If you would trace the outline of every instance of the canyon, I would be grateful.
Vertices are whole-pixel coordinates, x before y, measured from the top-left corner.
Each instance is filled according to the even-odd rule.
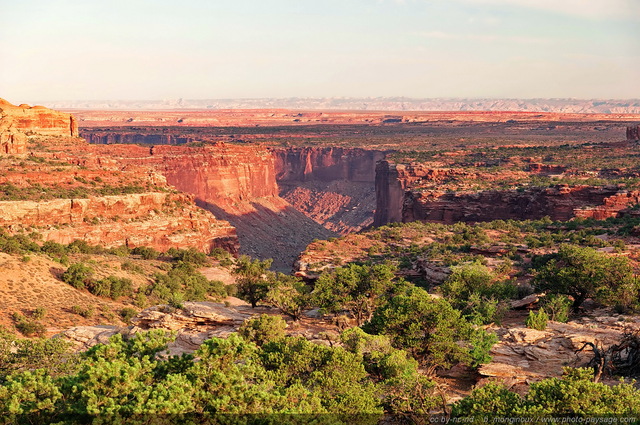
[[[375,164],[386,156],[386,152],[353,148],[312,148],[303,148],[271,149],[275,159],[276,180],[279,187],[279,194],[297,209],[328,229],[340,234],[344,234],[360,230],[372,224],[375,205]]]
[[[259,258],[273,258],[275,269],[289,272],[296,258],[312,240],[328,238],[394,222],[427,221],[445,223],[550,217],[555,220],[616,217],[638,201],[638,192],[619,185],[558,184],[547,187],[527,187],[514,181],[513,187],[487,190],[451,186],[451,181],[474,179],[490,182],[495,176],[481,170],[503,160],[458,159],[485,143],[482,138],[461,146],[457,136],[477,128],[479,137],[489,137],[496,131],[518,131],[531,137],[512,146],[521,150],[540,143],[539,132],[544,129],[545,139],[559,133],[571,137],[604,137],[625,123],[633,134],[632,116],[615,116],[594,126],[593,118],[568,114],[494,113],[437,113],[395,114],[381,113],[266,111],[218,111],[172,112],[84,111],[79,114],[80,134],[92,143],[74,140],[79,131],[72,115],[47,111],[44,107],[5,106],[4,134],[32,134],[48,138],[46,151],[31,150],[30,155],[74,165],[74,172],[44,173],[42,167],[5,174],[0,183],[28,186],[35,184],[53,185],[62,182],[71,186],[98,178],[105,184],[118,185],[131,180],[148,187],[143,193],[81,199],[34,201],[4,201],[2,207],[7,213],[4,225],[40,226],[45,239],[67,242],[77,238],[131,246],[146,244],[163,250],[184,244],[209,252],[215,246]],[[562,176],[570,172],[563,164],[550,164],[540,157],[509,159],[517,169],[504,178],[524,179],[533,175]],[[397,150],[417,149],[440,149],[440,158],[417,162],[391,158]],[[191,207],[165,215],[156,213],[175,203]],[[399,134],[400,139],[392,143],[386,137],[398,130],[400,124],[413,131]],[[416,142],[416,134],[427,134],[432,143]],[[378,141],[366,149],[356,146],[371,138]],[[76,141],[57,146],[55,140],[63,136]],[[334,131],[343,131],[346,139],[338,143],[334,138]],[[159,194],[159,190],[176,190],[184,194]],[[210,222],[202,221],[206,209]],[[463,133],[449,133],[451,127]],[[27,153],[26,140],[22,152]]]
[[[220,247],[237,255],[238,243],[235,228],[227,222],[197,207],[192,195],[177,192],[160,173],[140,163],[122,164],[112,155],[99,153],[79,137],[75,119],[71,115],[49,110],[43,107],[15,106],[4,101],[0,106],[2,110],[0,135],[8,135],[21,142],[18,148],[5,149],[0,157],[0,225],[11,234],[37,233],[41,240],[67,244],[79,240],[109,248],[123,245],[129,247],[146,246],[162,251],[172,248],[193,248],[206,252]]]
[[[0,156],[0,242],[8,234],[40,243],[50,241],[66,244],[79,240],[109,248],[146,246],[165,252],[171,248],[191,248],[208,253],[220,247],[235,256],[246,254],[259,259],[273,258],[272,269],[303,277],[307,291],[322,272],[350,264],[392,264],[398,276],[434,291],[450,275],[455,265],[481,261],[488,269],[518,286],[518,292],[532,289],[530,267],[535,256],[548,254],[566,241],[596,246],[600,251],[628,257],[637,265],[638,226],[628,226],[624,239],[601,223],[586,231],[586,222],[563,223],[574,218],[595,219],[637,215],[640,201],[640,157],[630,116],[605,122],[548,120],[536,117],[509,123],[523,114],[442,114],[430,125],[408,121],[404,113],[357,115],[337,112],[326,125],[301,124],[301,120],[325,120],[323,114],[239,111],[213,126],[210,116],[187,115],[177,126],[140,125],[133,121],[98,127],[81,127],[77,138],[72,118],[56,120],[41,133],[5,119],[5,126],[23,142],[21,150],[7,149]],[[85,263],[95,268],[96,279],[118,278],[132,280],[135,292],[115,300],[61,281],[63,259],[37,249],[0,253],[3,270],[0,325],[18,327],[13,310],[35,318],[35,307],[50,310],[43,322],[49,335],[57,333],[84,349],[116,333],[130,335],[145,329],[177,330],[178,340],[169,348],[172,354],[192,352],[208,337],[227,336],[255,314],[284,315],[269,299],[254,308],[233,297],[209,293],[196,301],[158,297],[154,284],[184,265],[171,253],[147,260],[141,250],[81,251],[76,244],[65,255],[68,264]],[[462,379],[454,369],[437,376],[449,393],[468,391],[473,384],[494,377],[515,385],[560,374],[562,364],[585,365],[592,354],[584,353],[572,363],[576,351],[601,325],[609,327],[597,335],[609,345],[617,341],[629,324],[637,328],[637,318],[598,312],[603,318],[548,325],[546,332],[524,328],[525,317],[540,295],[509,300],[510,311],[502,324],[486,325],[500,340],[491,350],[495,360]],[[306,311],[299,320],[288,320],[287,333],[333,347],[343,327],[355,324],[345,317],[325,316],[315,309]],[[224,285],[237,284],[233,258],[216,250],[202,275]],[[546,217],[561,223],[499,223],[476,226],[461,224],[497,220],[528,220]],[[96,310],[93,317],[78,317],[82,307]],[[237,127],[248,113],[256,119]],[[197,119],[211,127],[189,127]],[[518,133],[515,141],[501,131]],[[293,118],[291,127],[282,123]]]

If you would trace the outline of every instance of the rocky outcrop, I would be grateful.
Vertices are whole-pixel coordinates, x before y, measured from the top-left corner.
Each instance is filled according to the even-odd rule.
[[[384,160],[378,162],[376,166],[375,184],[376,198],[376,207],[374,219],[374,226],[380,226],[392,222],[402,222],[404,217],[403,209],[405,194],[414,184],[418,184],[423,181],[440,182],[448,178],[455,176],[465,175],[464,171],[455,169],[443,168],[434,168],[420,164],[396,164]]]
[[[556,175],[561,174],[567,171],[566,167],[555,165],[543,164],[534,162],[528,163],[527,171],[531,173],[537,174],[552,175]]]
[[[373,224],[377,226],[392,222],[426,221],[450,224],[460,221],[467,222],[476,222],[513,219],[517,220],[536,219],[548,216],[553,220],[569,220],[576,217],[603,219],[620,215],[625,208],[640,201],[640,192],[627,192],[616,186],[595,187],[583,185],[558,185],[547,188],[530,188],[514,190],[489,190],[473,192],[447,192],[435,190],[412,190],[412,186],[418,185],[424,181],[437,182],[461,172],[453,169],[431,169],[421,165],[409,164],[395,164],[382,160],[377,166],[376,183],[377,206]]]
[[[132,336],[141,331],[152,329],[162,329],[176,332],[176,339],[168,345],[167,350],[160,353],[162,355],[179,355],[185,353],[193,353],[206,340],[216,337],[225,337],[238,330],[239,326],[247,319],[251,317],[253,313],[242,311],[243,307],[228,307],[223,304],[210,302],[184,302],[182,308],[178,309],[165,305],[159,305],[148,308],[140,312],[131,321],[134,326],[118,328],[114,326],[77,326],[63,332],[57,336],[71,342],[77,351],[84,351],[95,345],[107,343],[110,337],[118,333],[128,336]]]
[[[11,154],[18,154],[26,152],[27,135],[34,134],[50,136],[62,136],[73,137],[78,136],[78,129],[76,120],[72,115],[48,109],[41,106],[29,106],[24,104],[16,106],[0,98],[0,153]]]
[[[310,147],[303,148],[273,149],[277,182],[280,188],[280,195],[298,210],[329,230],[342,234],[358,231],[372,224],[375,205],[375,163],[385,157],[386,152],[371,150],[344,148],[330,148]]]
[[[546,330],[542,331],[526,328],[516,327],[508,329],[498,329],[500,340],[491,350],[492,361],[478,368],[480,375],[504,381],[508,386],[520,383],[528,383],[549,377],[562,375],[563,366],[585,367],[594,355],[589,349],[581,350],[587,342],[604,348],[619,343],[625,331],[638,331],[640,324],[636,318],[621,319],[617,317],[606,316],[606,312],[601,312],[595,318],[586,317],[568,323],[550,322]]]
[[[607,198],[618,195],[619,187],[603,187],[557,185],[549,188],[532,188],[520,191],[515,190],[505,191],[484,191],[472,193],[414,192],[407,192],[403,200],[402,222],[427,221],[451,224],[459,221],[468,222],[476,222],[513,219],[517,220],[538,219],[548,216],[553,220],[566,221],[576,216],[576,210],[581,208],[602,205]]]
[[[635,125],[637,126],[628,126],[626,130],[626,139],[629,140],[640,140],[640,125]]]
[[[236,307],[228,307],[221,303],[205,302],[185,302],[179,310],[166,305],[157,305],[144,310],[132,319],[132,323],[136,326],[144,330],[157,328],[171,330],[192,329],[199,328],[210,328],[222,326],[231,326],[236,330],[251,314],[239,311]]]
[[[113,326],[76,326],[66,330],[55,336],[57,338],[61,338],[69,342],[75,351],[85,351],[98,344],[105,344],[109,342],[109,338],[119,332],[120,328]]]
[[[575,216],[583,218],[592,218],[597,220],[601,220],[626,214],[628,208],[639,203],[640,203],[640,191],[624,191],[608,197],[604,199],[602,205],[598,205],[593,207],[585,207],[574,210]]]
[[[45,240],[50,240],[60,243],[68,243],[80,239],[93,244],[109,247],[124,245],[129,247],[148,246],[163,251],[173,247],[178,248],[193,247],[204,252],[208,252],[215,247],[221,247],[237,254],[237,241],[234,228],[226,221],[218,220],[212,215],[196,207],[192,196],[181,194],[159,193],[134,194],[94,197],[86,199],[56,199],[48,201],[0,201],[0,210],[4,211],[0,219],[0,226],[36,228]]]

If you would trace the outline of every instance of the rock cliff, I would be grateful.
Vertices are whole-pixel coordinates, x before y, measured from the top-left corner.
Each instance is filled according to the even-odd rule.
[[[105,157],[117,158],[117,163],[126,168],[142,165],[150,168],[163,175],[169,184],[181,191],[193,195],[198,206],[214,213],[216,217],[227,220],[236,228],[240,244],[240,253],[259,258],[274,258],[274,268],[283,271],[289,271],[298,253],[315,238],[329,238],[335,234],[325,229],[295,209],[278,195],[278,185],[276,181],[275,160],[273,153],[261,146],[241,146],[222,143],[214,143],[203,147],[161,146],[148,147],[127,145],[90,146],[97,154],[94,159],[103,162]]]
[[[20,154],[26,152],[27,135],[33,134],[51,136],[66,136],[73,137],[78,135],[78,129],[76,120],[72,115],[48,109],[41,106],[29,106],[24,104],[16,106],[0,98],[0,153],[11,154]]]
[[[196,206],[194,195],[178,193],[155,168],[136,160],[135,155],[127,161],[118,155],[122,152],[97,149],[76,137],[75,119],[69,115],[39,107],[14,106],[4,102],[0,105],[1,121],[4,140],[26,140],[27,134],[32,139],[29,147],[25,143],[19,146],[27,156],[0,156],[0,212],[0,226],[11,233],[26,231],[41,233],[42,239],[66,244],[78,239],[107,247],[123,245],[131,247],[144,245],[163,251],[173,247],[178,248],[193,247],[206,253],[218,246],[237,254],[238,244],[235,228],[227,222]],[[4,152],[19,153],[14,147],[5,145]],[[149,148],[141,148],[144,152],[149,157]]]
[[[303,148],[273,149],[277,182],[280,188],[280,195],[300,211],[328,229],[343,234],[359,230],[372,224],[375,205],[375,164],[386,156],[386,152],[353,148],[326,148],[311,147]]]
[[[553,220],[568,220],[575,217],[603,219],[617,216],[626,208],[638,202],[640,193],[626,191],[617,186],[596,187],[584,185],[558,185],[546,188],[534,187],[516,190],[495,190],[452,192],[433,190],[412,190],[412,186],[423,181],[439,181],[458,171],[445,169],[431,169],[418,165],[395,164],[382,160],[377,166],[376,183],[377,204],[374,225],[379,226],[392,222],[428,221],[450,224],[460,221],[467,222],[475,222],[513,219],[517,220],[536,219],[548,216]]]
[[[131,248],[138,246],[150,246],[163,252],[172,247],[184,248],[192,247],[208,253],[213,247],[221,247],[233,252],[237,252],[235,229],[228,222],[217,220],[210,214],[195,207],[193,197],[185,194],[157,193],[142,193],[88,198],[89,199],[57,199],[46,201],[0,201],[0,208],[3,212],[0,222],[0,226],[36,228],[44,239],[66,244],[78,239],[84,240],[89,243],[109,247],[125,245]]]
[[[343,180],[353,182],[363,182],[372,183],[375,178],[375,163],[384,158],[386,152],[353,148],[323,148],[310,147],[304,148],[273,149],[277,179],[279,183],[293,182],[297,183],[312,180],[326,181]]]

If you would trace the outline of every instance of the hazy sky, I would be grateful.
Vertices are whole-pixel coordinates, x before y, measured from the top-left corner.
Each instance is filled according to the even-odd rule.
[[[52,100],[297,97],[374,97],[383,96],[434,97],[513,97],[640,98],[640,0],[0,0],[0,96],[15,103]]]

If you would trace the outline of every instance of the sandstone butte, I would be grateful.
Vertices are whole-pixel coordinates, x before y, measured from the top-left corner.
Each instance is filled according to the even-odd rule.
[[[51,110],[42,106],[30,106],[23,104],[16,106],[0,98],[0,153],[11,154],[18,154],[25,153],[27,149],[27,136],[33,134],[48,136],[65,136],[78,137],[78,131],[77,120],[70,114]]]
[[[235,254],[239,248],[235,228],[227,222],[196,206],[193,195],[180,193],[167,184],[165,177],[151,167],[139,164],[122,164],[107,152],[95,152],[84,140],[77,138],[76,120],[70,115],[49,110],[43,107],[14,106],[3,100],[0,104],[0,153],[3,169],[0,185],[7,185],[26,195],[26,199],[13,199],[0,201],[0,226],[12,233],[24,231],[37,231],[44,239],[66,244],[78,239],[108,247],[124,245],[129,247],[148,246],[163,251],[172,247],[181,248],[191,247],[207,252],[216,247],[221,247]],[[66,194],[42,199],[28,199],[41,190],[43,194],[48,191]],[[30,137],[34,143],[46,146],[45,150],[29,142]],[[76,193],[90,193],[86,197]],[[136,190],[127,190],[132,184]]]

